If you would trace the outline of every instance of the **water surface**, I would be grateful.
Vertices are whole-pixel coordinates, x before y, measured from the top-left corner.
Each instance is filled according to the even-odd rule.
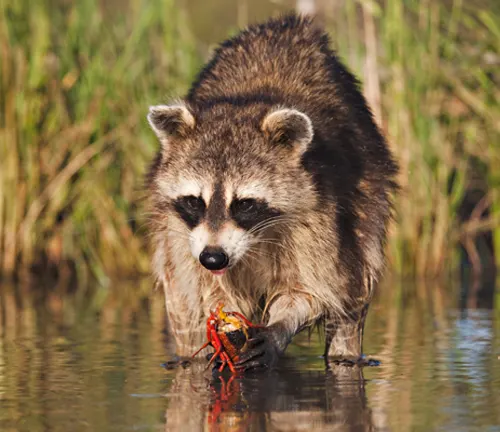
[[[399,289],[382,289],[369,312],[364,352],[382,360],[382,366],[360,370],[341,367],[326,368],[321,356],[322,346],[319,336],[300,335],[289,348],[287,356],[274,373],[251,375],[233,380],[214,378],[204,372],[202,361],[185,369],[167,370],[160,365],[173,356],[170,339],[164,331],[163,299],[160,293],[143,298],[122,284],[111,289],[95,289],[90,293],[34,295],[29,291],[5,286],[1,287],[0,320],[0,431],[155,431],[159,430],[256,431],[324,431],[407,430],[500,431],[500,345],[498,312],[493,309],[457,309],[458,302],[446,295],[441,287],[430,285],[411,296],[402,296]]]

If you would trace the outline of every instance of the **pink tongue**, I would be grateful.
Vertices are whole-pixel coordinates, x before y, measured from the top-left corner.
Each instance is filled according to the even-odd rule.
[[[212,274],[217,275],[223,275],[226,271],[228,269],[223,269],[221,270],[211,270]]]

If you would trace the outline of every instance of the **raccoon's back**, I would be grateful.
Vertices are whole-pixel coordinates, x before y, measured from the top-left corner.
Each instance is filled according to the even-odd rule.
[[[339,66],[328,64],[337,61],[328,47],[329,42],[327,34],[314,24],[311,18],[290,15],[271,20],[263,24],[252,26],[221,45],[216,51],[212,59],[202,71],[193,85],[186,100],[194,103],[209,104],[226,101],[231,103],[260,102],[298,104],[300,99],[324,95],[325,91],[332,93],[335,80],[335,72]]]

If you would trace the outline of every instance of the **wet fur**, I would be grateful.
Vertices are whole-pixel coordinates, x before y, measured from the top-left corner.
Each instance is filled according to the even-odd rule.
[[[164,148],[159,151],[148,175],[148,186],[152,210],[151,223],[154,272],[165,291],[169,321],[178,346],[179,354],[189,354],[198,342],[196,335],[202,331],[209,310],[222,298],[228,310],[237,310],[250,317],[262,317],[268,323],[284,323],[291,337],[302,328],[323,319],[335,330],[344,322],[359,320],[370,301],[373,287],[383,271],[385,238],[391,213],[391,195],[396,189],[397,168],[384,139],[374,122],[354,76],[349,73],[330,49],[327,34],[310,19],[290,15],[251,27],[221,45],[194,83],[186,98],[179,103],[187,108],[195,120],[191,134],[187,130],[168,139],[168,152]],[[283,213],[263,234],[265,241],[258,244],[222,277],[216,277],[204,269],[191,254],[186,244],[190,231],[173,210],[171,201],[162,185],[172,185],[181,175],[189,175],[204,184],[218,183],[222,172],[225,189],[234,188],[258,178],[272,197],[270,201]],[[310,119],[314,133],[311,143],[303,154],[297,146],[270,146],[269,139],[255,139],[257,133],[267,137],[263,122],[269,114],[282,107],[298,110]]]

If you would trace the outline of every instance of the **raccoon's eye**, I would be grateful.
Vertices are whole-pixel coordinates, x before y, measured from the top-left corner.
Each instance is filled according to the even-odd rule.
[[[240,200],[237,200],[233,202],[231,207],[232,207],[233,212],[238,213],[248,213],[252,211],[256,208],[257,203],[255,199],[244,199]]]
[[[188,226],[192,229],[198,225],[203,217],[205,212],[206,207],[205,203],[201,197],[189,195],[180,197],[173,202],[174,209],[175,209],[180,217],[185,221]]]
[[[187,208],[194,211],[201,211],[205,209],[205,204],[202,198],[191,195],[190,196],[186,196],[183,200]]]

